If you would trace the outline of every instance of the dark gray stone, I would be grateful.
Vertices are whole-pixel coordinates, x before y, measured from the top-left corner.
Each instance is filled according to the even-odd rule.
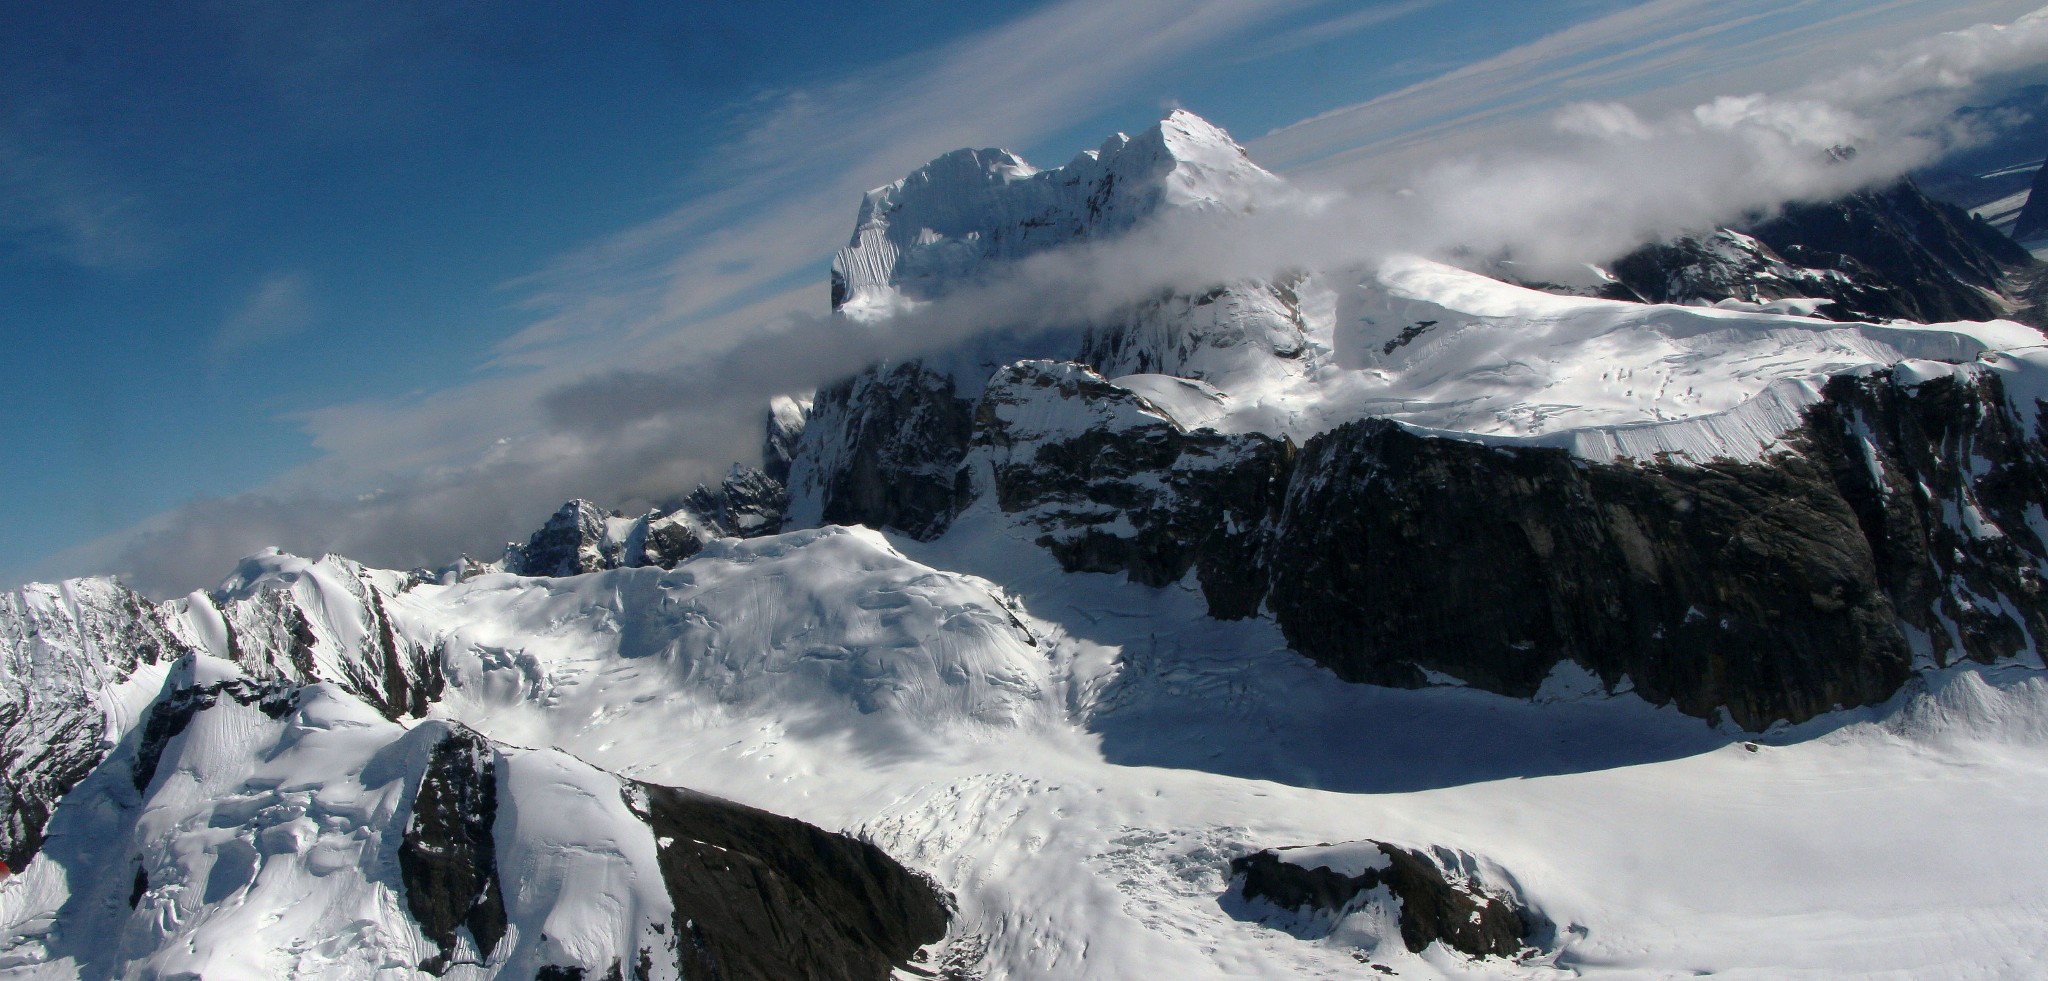
[[[675,907],[673,924],[683,976],[724,981],[774,981],[794,977],[823,981],[885,981],[923,947],[945,937],[952,902],[929,879],[904,868],[872,844],[788,818],[680,788],[635,783],[627,789],[626,802],[658,836],[660,870]]]
[[[496,869],[493,830],[497,811],[496,754],[490,743],[469,729],[452,725],[432,750],[414,795],[397,856],[408,909],[425,936],[435,942],[440,952],[421,961],[419,970],[438,976],[447,970],[458,947],[457,929],[465,926],[486,960],[507,931],[507,918]]]
[[[1609,264],[1618,281],[1610,296],[1651,302],[1716,301],[1727,298],[1758,302],[1794,296],[1835,300],[1817,313],[1834,320],[1935,322],[1996,319],[2008,312],[1984,291],[2017,295],[2013,274],[2032,271],[2038,264],[2021,246],[1957,207],[1930,199],[1909,179],[1885,189],[1859,192],[1829,202],[1788,204],[1779,214],[1743,227],[1756,241],[1742,244],[1728,237],[1688,238],[1646,246]]]
[[[808,497],[822,523],[897,529],[919,540],[929,540],[944,532],[967,499],[960,469],[972,434],[973,401],[959,396],[952,377],[913,361],[873,367],[852,378],[818,392],[792,472],[792,495]]]
[[[1389,862],[1387,869],[1366,869],[1358,876],[1347,876],[1325,867],[1308,868],[1285,860],[1282,849],[1268,849],[1231,860],[1229,867],[1234,890],[1247,901],[1262,901],[1285,910],[1322,912],[1338,918],[1348,913],[1356,898],[1384,885],[1399,904],[1399,928],[1405,948],[1418,954],[1435,942],[1471,957],[1513,957],[1537,945],[1544,922],[1506,891],[1487,891],[1467,881],[1451,881],[1437,863],[1424,853],[1380,842],[1361,842],[1375,847]]]

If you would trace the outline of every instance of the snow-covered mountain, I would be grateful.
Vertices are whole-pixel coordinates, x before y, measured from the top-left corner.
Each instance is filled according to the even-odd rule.
[[[248,558],[218,589],[155,604],[103,579],[25,587],[0,599],[0,814],[11,878],[0,881],[0,977],[1301,978],[2030,976],[2047,936],[2048,856],[2022,846],[2048,813],[2048,447],[2048,347],[2034,327],[1992,318],[2024,264],[1902,189],[1803,206],[1766,221],[1653,247],[1605,269],[1608,296],[1520,285],[1427,257],[1398,257],[1366,270],[1276,270],[1266,279],[1190,284],[1101,321],[879,365],[770,407],[762,461],[645,516],[575,500],[499,561],[401,573],[271,552]],[[1001,150],[956,151],[867,196],[833,274],[834,307],[869,324],[1077,239],[1107,245],[1171,208],[1227,213],[1292,193],[1212,124],[1179,112],[1048,171]]]
[[[1982,320],[2025,313],[2031,323],[2041,320],[2022,295],[2029,282],[2012,274],[2029,272],[2036,263],[2024,248],[1957,207],[1928,198],[1910,179],[1888,188],[1857,193],[1832,202],[1794,204],[1743,232],[1721,229],[1710,235],[1650,245],[1608,264],[1614,278],[1604,295],[1656,303],[1701,301],[1726,304],[1784,304],[1834,320],[1867,322]]]

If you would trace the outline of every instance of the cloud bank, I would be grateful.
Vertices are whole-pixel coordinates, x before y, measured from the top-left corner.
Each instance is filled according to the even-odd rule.
[[[783,94],[733,154],[752,179],[570,256],[523,282],[537,318],[497,351],[492,376],[399,402],[337,406],[306,417],[322,458],[257,493],[197,502],[73,557],[161,594],[205,585],[241,555],[271,543],[298,552],[334,551],[384,566],[436,565],[526,533],[560,501],[581,495],[629,509],[668,503],[735,460],[756,460],[763,408],[769,396],[821,386],[872,360],[915,356],[991,332],[1103,321],[1162,287],[1266,275],[1285,268],[1350,269],[1393,252],[1504,254],[1539,266],[1607,258],[1647,239],[1698,229],[1789,200],[1829,197],[1896,176],[1971,138],[1949,119],[1983,84],[2048,62],[2048,15],[1919,40],[1866,58],[1861,66],[1763,94],[1735,87],[1690,103],[1654,98],[1567,101],[1492,129],[1515,139],[1447,141],[1464,149],[1418,161],[1413,130],[1386,141],[1332,136],[1298,180],[1299,192],[1245,216],[1176,215],[1115,243],[1034,256],[999,277],[878,324],[856,325],[824,314],[823,253],[845,238],[859,193],[953,146],[1026,139],[1076,113],[1113,74],[1217,40],[1255,14],[1236,4],[1147,4],[1141,13],[1069,4],[948,50],[927,69],[903,65],[830,91]],[[1093,66],[1096,74],[1042,91],[1030,89],[1046,58]],[[1562,56],[1556,38],[1493,61],[1509,65]],[[750,216],[746,202],[791,186],[811,188]],[[1186,14],[1164,40],[1153,29],[1167,6]],[[1121,42],[1134,45],[1130,62],[1107,54]],[[1860,148],[1847,162],[1828,153],[1839,144]],[[1637,31],[1641,14],[1630,11],[1618,28]],[[1499,65],[1454,74],[1485,80]]]

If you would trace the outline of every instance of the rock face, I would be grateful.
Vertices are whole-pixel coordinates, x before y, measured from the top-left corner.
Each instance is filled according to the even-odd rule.
[[[107,703],[108,689],[128,679],[139,666],[171,662],[190,649],[166,615],[147,600],[109,580],[80,579],[54,585],[34,584],[0,595],[0,861],[20,871],[41,848],[43,830],[59,799],[100,762],[108,750],[103,740],[118,705]]]
[[[1420,953],[1435,943],[1470,957],[1513,957],[1541,946],[1550,925],[1519,898],[1511,886],[1487,882],[1474,857],[1447,849],[1416,850],[1374,841],[1291,849],[1269,849],[1231,860],[1231,894],[1257,909],[1259,905],[1295,914],[1296,931],[1328,935],[1342,928],[1347,920],[1395,919],[1401,944],[1411,953]],[[1374,945],[1394,938],[1375,936],[1367,925],[1358,941]]]
[[[1215,615],[1235,618],[1256,613],[1265,587],[1245,559],[1259,549],[1261,529],[1275,511],[1290,447],[1260,436],[1187,429],[1143,396],[1113,385],[1082,364],[1026,360],[999,370],[976,410],[973,470],[981,473],[998,507],[1040,530],[1039,539],[1070,571],[1125,572],[1134,580],[1158,587],[1174,583],[1195,569]]]
[[[2015,221],[2012,237],[2024,241],[2040,238],[2048,231],[2048,189],[2048,167],[2036,171],[2026,202]]]
[[[1495,448],[1415,435],[1385,422],[1367,421],[1316,438],[1304,448],[1269,550],[1270,606],[1293,647],[1350,680],[1419,687],[1432,672],[1501,694],[1531,697],[1560,662],[1570,660],[1595,671],[1611,690],[1627,678],[1645,699],[1708,718],[1724,707],[1746,728],[1882,700],[1903,685],[1911,666],[1911,651],[1896,627],[1854,512],[1835,490],[1825,469],[1795,457],[1768,466],[1589,466],[1560,450]]]
[[[1294,647],[1346,677],[1385,684],[1420,684],[1426,672],[1440,672],[1489,690],[1530,696],[1563,659],[1593,670],[1611,690],[1627,678],[1646,699],[1709,718],[1722,708],[1747,729],[1883,700],[1905,683],[1918,649],[1934,664],[2006,658],[2028,649],[2048,608],[2038,573],[2048,554],[2031,515],[2048,503],[2048,454],[2029,423],[2037,408],[2012,404],[1995,369],[1944,368],[1933,378],[1911,365],[1832,380],[1789,453],[1763,464],[1597,466],[1545,449],[1505,449],[1423,437],[1382,422],[1355,423],[1309,442],[1296,465],[1284,510],[1269,541],[1270,607]]]
[[[437,976],[445,972],[460,949],[457,928],[466,928],[477,955],[487,960],[508,929],[505,907],[497,872],[493,830],[497,817],[496,755],[486,741],[469,730],[450,728],[433,747],[415,792],[397,855],[409,911],[425,935],[437,945],[439,951],[421,962],[419,969]]]
[[[890,366],[878,366],[818,393],[791,468],[789,520],[796,528],[831,523],[894,528],[923,540],[943,533],[966,499],[959,475],[972,431],[974,402],[959,395],[955,380],[916,361]]]
[[[416,581],[404,575],[366,568],[350,560],[331,556],[312,561],[273,552],[246,559],[217,592],[188,600],[185,616],[218,623],[219,634],[203,647],[255,674],[304,684],[331,680],[394,720],[424,715],[443,689],[440,649],[412,639],[395,626],[389,607]]]
[[[923,472],[935,504],[930,529],[978,494],[1027,525],[1069,571],[1124,572],[1137,581],[1162,586],[1194,573],[1218,618],[1272,614],[1295,649],[1351,680],[1408,687],[1445,679],[1527,698],[1568,661],[1596,675],[1605,687],[1752,729],[1890,698],[1921,664],[2013,657],[2048,627],[2040,570],[2048,555],[2031,516],[2048,504],[2048,462],[2028,399],[2009,396],[1996,367],[1913,364],[1835,378],[1781,453],[1760,463],[1593,463],[1556,448],[1496,446],[1419,433],[1385,421],[1355,422],[1311,439],[1298,453],[1282,439],[1184,428],[1155,403],[1071,362],[1018,362],[998,372],[973,412],[971,450],[951,476],[942,459]],[[930,446],[906,423],[898,445]]]
[[[1846,257],[1837,268],[1809,268],[1792,263],[1758,238],[1724,228],[1706,237],[1689,237],[1643,247],[1612,263],[1609,270],[1616,280],[1603,293],[1608,296],[1651,303],[1734,302],[1766,306],[1800,298],[1833,301],[1811,307],[1815,315],[1842,321],[1909,319],[1909,307],[1892,290],[1874,281],[1871,271]]]
[[[566,503],[524,544],[510,544],[499,568],[519,575],[561,577],[618,568],[654,567],[669,568],[700,551],[706,542],[719,537],[752,537],[776,533],[782,527],[786,496],[782,481],[759,469],[737,465],[716,488],[698,485],[680,506],[668,511],[654,510],[632,519],[580,499]],[[768,447],[771,463],[776,459],[777,431],[771,431]],[[780,433],[780,439],[794,439],[789,433]]]
[[[2036,638],[2048,636],[2048,594],[2041,577],[2048,554],[2048,525],[2039,520],[2048,497],[2048,457],[2040,424],[2040,393],[2009,371],[2013,358],[1997,356],[1986,363],[1958,366],[1917,363],[1833,379],[1810,415],[1811,458],[1829,469],[1834,486],[1856,514],[1875,561],[1878,578],[1902,626],[1937,665],[1968,659],[1990,663],[2033,648]]]
[[[1719,301],[1767,302],[1793,296],[1833,300],[1815,312],[1833,320],[1908,320],[1921,323],[1995,319],[2007,311],[1992,295],[2009,291],[2008,275],[2035,266],[2032,256],[2005,236],[1954,206],[1932,200],[1909,180],[1887,189],[1861,192],[1825,203],[1788,205],[1781,214],[1747,228],[1748,234],[1724,230],[1713,235],[1645,247],[1612,263],[1616,297],[1654,302]]]
[[[678,963],[683,977],[762,981],[796,977],[849,981],[885,981],[924,946],[944,938],[950,913],[945,899],[928,880],[903,868],[871,844],[824,831],[795,820],[678,788],[633,783],[626,792],[628,805],[657,836],[661,877],[675,903],[673,930],[681,938]]]

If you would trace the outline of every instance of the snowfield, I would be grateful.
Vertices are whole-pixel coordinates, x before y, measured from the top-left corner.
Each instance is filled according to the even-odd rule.
[[[986,513],[935,546],[895,542],[905,555],[986,575],[1036,639],[1037,714],[993,740],[946,740],[919,750],[862,738],[863,728],[738,715],[717,719],[678,704],[710,693],[700,685],[670,685],[678,701],[550,697],[501,702],[462,685],[440,710],[504,740],[559,745],[579,758],[653,782],[682,784],[866,836],[955,892],[962,908],[953,942],[989,978],[1359,978],[1361,954],[1410,978],[1680,977],[2034,977],[2048,936],[2048,853],[2028,846],[2048,818],[2048,678],[2037,665],[1944,672],[1882,710],[1845,713],[1758,739],[1647,706],[1630,696],[1575,696],[1567,678],[1533,704],[1453,687],[1403,691],[1342,684],[1287,650],[1269,624],[1209,622],[1190,588],[1146,589],[1109,576],[1071,575]],[[1389,931],[1356,927],[1305,941],[1228,897],[1227,861],[1260,848],[1370,839],[1461,850],[1502,868],[1558,930],[1550,949],[1524,962],[1472,961],[1438,947],[1413,955]],[[631,658],[607,651],[592,662],[541,662],[595,680],[640,671]],[[761,627],[811,615],[764,602]],[[843,674],[815,690],[850,697],[860,684]],[[1027,697],[987,675],[966,682],[975,687]],[[879,704],[868,727],[882,727],[897,708]]]
[[[1069,574],[989,507],[934,544],[837,527],[719,545],[669,571],[636,568],[555,580],[498,575],[404,592],[389,615],[415,643],[446,644],[450,686],[432,713],[506,742],[561,750],[506,753],[513,822],[498,831],[514,923],[559,945],[661,919],[661,896],[634,892],[644,828],[587,808],[599,770],[701,790],[867,837],[957,895],[960,913],[944,952],[987,978],[1357,978],[1366,959],[1406,977],[2032,977],[2048,934],[2048,852],[2029,846],[2048,817],[2048,676],[2037,663],[1934,673],[1892,703],[1754,737],[1603,693],[1562,671],[1535,701],[1517,701],[1453,686],[1407,691],[1343,684],[1286,649],[1270,623],[1209,621],[1191,584],[1151,590],[1108,575]],[[150,929],[139,937],[118,900],[96,912],[65,906],[70,897],[128,897],[127,863],[105,863],[123,882],[65,881],[46,860],[0,886],[0,976],[69,977],[62,960],[34,968],[30,949],[62,958],[85,936],[129,936],[133,971],[202,971],[206,977],[379,977],[433,949],[405,932],[388,873],[366,866],[365,830],[391,820],[388,798],[428,721],[409,734],[330,686],[315,686],[296,715],[275,722],[251,706],[188,736],[176,771],[159,777],[146,809],[81,811],[52,848],[99,850],[130,840],[149,864]],[[1438,946],[1411,954],[1374,904],[1317,928],[1229,894],[1228,860],[1263,848],[1366,840],[1454,850],[1499,871],[1555,929],[1544,948],[1521,960],[1470,960]],[[245,588],[338,588],[299,560],[275,555]],[[76,793],[127,775],[109,765]],[[215,684],[240,672],[202,657]]]
[[[1384,417],[1432,433],[1517,445],[1562,446],[1589,460],[1654,460],[1661,454],[1698,463],[1721,457],[1753,463],[1778,447],[1829,375],[1912,359],[1961,364],[2002,353],[2035,372],[2043,363],[2041,331],[2008,321],[1931,324],[1843,324],[1804,316],[1712,306],[1651,305],[1540,292],[1418,257],[1396,257],[1339,292],[1325,317],[1311,302],[1303,305],[1312,354],[1301,371],[1256,377],[1245,371],[1222,373],[1213,393],[1172,392],[1146,375],[1132,376],[1140,394],[1163,393],[1184,426],[1292,437],[1298,442],[1357,418]]]

